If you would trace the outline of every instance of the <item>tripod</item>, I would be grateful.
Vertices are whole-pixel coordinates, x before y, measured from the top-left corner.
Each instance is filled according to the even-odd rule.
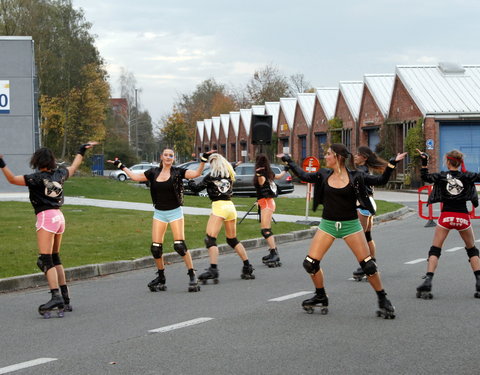
[[[241,224],[245,218],[249,215],[258,215],[258,221],[261,222],[261,211],[256,202],[249,208],[249,209],[242,218],[238,224]],[[255,206],[256,208],[257,206],[257,212],[252,212]],[[272,215],[272,219],[275,224],[277,223]]]

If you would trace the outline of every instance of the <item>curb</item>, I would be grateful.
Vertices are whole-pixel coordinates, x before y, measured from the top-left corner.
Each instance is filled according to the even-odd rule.
[[[131,271],[145,268],[154,267],[155,263],[151,256],[147,256],[130,261],[117,261],[99,264],[93,264],[69,268],[65,268],[65,273],[67,282],[105,276],[112,274]],[[0,293],[4,293],[16,291],[24,289],[43,287],[47,285],[45,277],[43,273],[32,274],[0,279]],[[280,244],[312,238],[316,232],[317,228],[313,227],[309,229],[295,231],[287,233],[275,235],[275,241]],[[374,223],[377,223],[397,219],[409,212],[409,207],[402,207],[401,209],[375,217]],[[263,238],[256,238],[241,241],[246,250],[258,248],[265,246],[267,241]],[[208,250],[205,248],[189,249],[193,259],[200,259],[208,256]],[[181,262],[181,258],[176,252],[164,254],[164,260],[166,264]],[[235,252],[232,248],[226,244],[218,245],[220,255]]]

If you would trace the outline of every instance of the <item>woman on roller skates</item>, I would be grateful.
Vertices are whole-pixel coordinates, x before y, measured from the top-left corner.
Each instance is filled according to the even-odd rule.
[[[261,234],[266,240],[269,247],[269,254],[263,257],[261,261],[269,267],[274,267],[281,266],[280,260],[274,237],[271,228],[272,216],[276,209],[274,198],[278,196],[277,187],[274,180],[282,178],[286,173],[288,167],[286,166],[284,171],[279,174],[276,174],[272,171],[269,160],[265,154],[258,154],[256,158],[255,167],[254,185],[256,189],[257,198],[257,202],[260,212],[260,218]]]
[[[52,310],[57,310],[58,317],[63,317],[65,311],[72,311],[64,269],[59,256],[62,238],[65,228],[65,219],[60,209],[64,201],[63,187],[66,180],[73,175],[82,163],[86,150],[94,146],[98,142],[89,142],[80,147],[70,167],[57,167],[55,156],[49,148],[40,148],[31,156],[30,167],[39,171],[26,175],[15,175],[6,165],[2,155],[0,155],[0,167],[8,181],[12,184],[28,187],[30,201],[37,217],[36,225],[37,241],[39,249],[38,266],[45,275],[50,289],[51,298],[47,303],[40,305],[38,311],[45,318],[50,318]]]
[[[200,290],[196,277],[192,259],[185,242],[184,225],[184,219],[182,207],[183,203],[183,179],[192,179],[201,175],[210,152],[200,156],[200,164],[197,170],[190,170],[173,166],[175,158],[174,151],[167,147],[161,154],[159,167],[150,168],[142,174],[137,174],[130,171],[120,160],[108,161],[124,171],[133,181],[144,182],[148,181],[152,200],[155,209],[153,215],[151,252],[157,268],[157,277],[148,284],[148,288],[153,292],[166,290],[165,267],[163,257],[163,244],[165,234],[169,224],[172,230],[174,241],[173,248],[183,259],[188,271],[189,280],[188,292],[196,292]]]
[[[380,158],[367,146],[360,146],[354,156],[354,162],[357,170],[368,174],[372,171],[378,173],[383,173],[388,163],[384,160]],[[367,209],[363,207],[357,207],[358,217],[364,231],[372,260],[376,262],[376,250],[375,243],[372,238],[371,233],[373,226],[374,215]],[[360,267],[355,271],[353,273],[353,278],[358,281],[361,281],[366,276],[361,267]],[[373,186],[366,185],[367,193],[375,211],[376,209],[376,204],[373,198],[373,193],[374,191]]]
[[[314,173],[306,173],[294,163],[288,155],[280,154],[278,155],[303,182],[315,183],[313,205],[314,211],[321,203],[324,208],[321,222],[319,228],[312,241],[309,252],[303,263],[305,270],[310,274],[316,289],[313,298],[303,301],[302,306],[309,313],[313,312],[314,307],[320,307],[323,314],[328,313],[328,298],[325,292],[323,274],[320,264],[322,259],[337,237],[343,238],[354,254],[372,287],[377,292],[379,309],[376,314],[385,318],[395,318],[394,308],[387,298],[381,282],[376,263],[372,260],[362,227],[356,212],[357,202],[374,214],[374,209],[367,193],[366,186],[382,185],[387,182],[397,162],[403,159],[407,153],[397,154],[390,162],[382,175],[376,176],[370,175],[363,172],[347,169],[346,164],[347,160],[353,162],[351,154],[343,144],[332,144],[325,154],[326,167]]]
[[[212,202],[212,212],[208,221],[206,231],[205,244],[208,250],[210,259],[210,267],[198,277],[205,285],[208,279],[213,279],[214,284],[218,283],[218,256],[217,237],[223,225],[225,226],[226,240],[228,244],[235,250],[243,262],[243,266],[241,276],[242,279],[254,279],[253,268],[249,261],[245,248],[236,237],[236,224],[237,214],[235,206],[231,200],[233,183],[235,180],[235,173],[231,164],[221,155],[217,153],[210,155],[209,160],[211,168],[211,172],[204,177],[198,184],[191,180],[189,182],[189,187],[192,191],[197,192],[206,189],[209,197]]]
[[[480,182],[480,174],[466,171],[464,164],[464,154],[457,150],[453,150],[445,154],[445,164],[448,170],[437,173],[428,173],[428,154],[417,149],[420,154],[422,163],[421,176],[423,181],[434,184],[433,189],[428,199],[428,205],[439,202],[443,204],[431,247],[428,254],[427,272],[424,277],[424,281],[417,289],[417,298],[431,299],[432,278],[437,267],[443,244],[451,229],[456,229],[464,242],[469,261],[476,280],[476,288],[475,297],[480,299],[480,264],[479,251],[476,247],[473,230],[471,226],[469,212],[467,208],[467,201],[471,201],[474,207],[478,207],[478,196],[475,186],[475,182]]]

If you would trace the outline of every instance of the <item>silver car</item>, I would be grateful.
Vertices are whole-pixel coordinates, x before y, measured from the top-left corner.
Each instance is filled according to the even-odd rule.
[[[133,173],[142,174],[147,170],[153,167],[158,167],[159,165],[160,164],[152,163],[139,163],[141,164],[137,164],[130,167],[129,168]],[[123,170],[119,169],[120,170],[113,171],[111,172],[109,177],[112,178],[122,181],[129,179],[127,175]]]

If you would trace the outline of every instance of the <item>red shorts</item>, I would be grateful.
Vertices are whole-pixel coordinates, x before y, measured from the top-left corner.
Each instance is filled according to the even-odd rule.
[[[272,211],[273,212],[275,212],[276,206],[275,202],[273,198],[262,198],[258,200],[258,204],[261,210],[268,209]]]
[[[60,210],[56,209],[50,209],[41,212],[37,214],[36,230],[44,229],[49,232],[56,234],[62,234],[65,229],[65,220],[63,214]]]
[[[469,214],[464,213],[452,212],[442,212],[438,220],[438,225],[444,228],[449,230],[451,229],[455,229],[459,231],[463,231],[469,229],[471,225],[470,218]]]

